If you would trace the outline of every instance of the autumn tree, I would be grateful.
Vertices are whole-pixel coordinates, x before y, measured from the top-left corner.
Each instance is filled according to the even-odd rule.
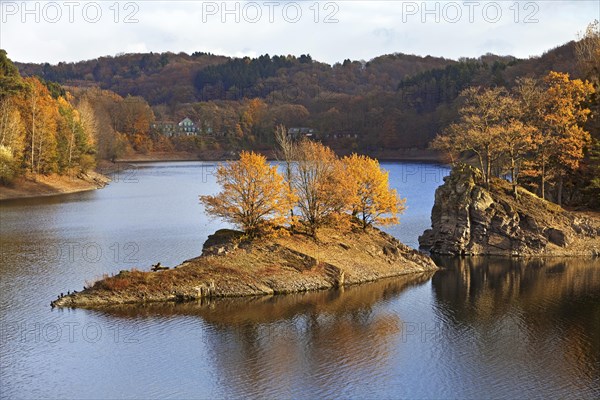
[[[399,198],[396,190],[389,187],[389,173],[381,169],[378,161],[369,157],[352,154],[351,156],[343,158],[342,161],[345,168],[346,179],[351,182],[353,193],[349,200],[349,203],[352,215],[360,219],[363,229],[374,224],[379,224],[384,225],[398,223],[398,214],[403,212],[405,200]]]
[[[25,129],[22,122],[20,114],[9,97],[0,100],[0,184],[9,184],[20,171],[20,166],[23,154]]]
[[[93,128],[89,125],[84,125],[80,112],[72,106],[71,102],[73,98],[68,92],[66,98],[62,97],[57,99],[58,109],[60,115],[57,132],[59,172],[67,171],[76,166],[84,170],[92,168],[95,164],[93,155],[95,151],[93,145],[93,139],[90,137],[92,133],[88,130]]]
[[[448,126],[443,135],[438,135],[432,143],[432,147],[449,154],[452,160],[465,156],[474,155],[484,175],[488,188],[493,169],[498,176],[509,170],[513,187],[513,193],[516,198],[521,165],[525,162],[533,166],[527,173],[540,178],[539,191],[543,199],[547,191],[546,185],[549,175],[553,177],[557,189],[556,200],[561,205],[564,178],[578,169],[586,147],[590,142],[590,135],[582,127],[591,111],[583,105],[594,91],[591,83],[570,79],[568,74],[551,72],[541,81],[531,78],[518,79],[512,93],[496,88],[489,89],[469,88],[462,93],[464,104],[459,110],[460,120]]]
[[[571,80],[568,74],[551,71],[543,80],[547,87],[544,105],[544,115],[543,119],[545,134],[554,138],[553,143],[551,163],[557,175],[557,203],[562,204],[563,183],[565,175],[576,170],[584,156],[584,150],[591,142],[590,134],[582,127],[590,113],[589,108],[585,107],[584,103],[594,91],[593,87],[588,81],[584,82],[579,79]]]
[[[498,136],[500,132],[496,127],[504,122],[508,106],[506,89],[494,88],[484,89],[473,87],[465,90],[461,93],[465,104],[459,109],[460,118],[459,122],[449,126],[444,134],[450,137],[447,139],[437,138],[432,144],[434,148],[454,153],[470,152],[476,156],[480,168],[483,172],[486,185],[488,186],[491,178],[493,165],[502,154],[501,143]]]
[[[21,115],[18,110],[12,99],[8,97],[0,100],[0,146],[7,147],[16,159],[20,159],[23,153],[25,130],[22,121]]]
[[[544,121],[545,115],[545,101],[546,95],[544,86],[538,79],[532,78],[521,78],[516,80],[516,84],[512,91],[519,110],[519,119],[523,124],[532,128],[530,132],[531,148],[531,152],[530,156],[523,164],[523,170],[524,174],[535,179],[539,178],[539,195],[545,200],[548,172],[548,165],[552,150],[556,145],[554,136],[546,134]]]
[[[597,20],[589,24],[584,34],[579,37],[580,40],[575,44],[576,58],[582,75],[594,85],[595,93],[591,98],[589,106],[592,112],[588,121],[585,127],[590,133],[593,139],[587,153],[587,157],[584,161],[586,164],[585,186],[584,193],[585,193],[589,203],[596,208],[600,207],[600,106],[600,22]]]
[[[255,97],[254,99],[247,101],[244,105],[241,111],[240,122],[240,128],[245,136],[249,136],[256,137],[260,135],[261,131],[261,127],[264,123],[264,119],[268,105],[261,99]]]
[[[130,146],[128,138],[125,133],[119,132],[122,125],[119,121],[120,112],[118,106],[124,102],[120,96],[113,92],[96,88],[89,89],[80,89],[75,94],[76,99],[78,100],[77,107],[90,140],[93,140],[97,153],[97,157],[102,159],[113,160],[121,156],[127,151]]]
[[[293,187],[298,200],[297,205],[302,221],[305,225],[309,234],[316,238],[318,229],[324,225],[343,221],[343,212],[347,207],[352,192],[348,180],[344,179],[343,166],[331,149],[319,143],[304,139],[297,146],[295,169],[293,176]]]
[[[575,51],[578,63],[583,74],[594,80],[597,85],[600,78],[600,22],[597,20],[589,24],[584,34],[580,36],[578,41],[575,46]]]
[[[52,98],[47,88],[35,77],[31,77],[24,80],[27,89],[18,97],[20,112],[25,126],[26,136],[26,153],[28,154],[26,162],[31,172],[37,174],[55,172],[57,159],[56,136],[58,113],[58,108],[56,102]]]
[[[296,144],[284,125],[278,125],[275,130],[275,140],[278,146],[279,156],[284,161],[284,177],[291,193],[293,190],[293,164],[297,154]],[[293,219],[294,215],[293,207],[290,210],[290,215]]]
[[[200,196],[200,200],[209,215],[215,216],[238,226],[249,236],[255,236],[267,232],[271,226],[283,224],[293,201],[293,197],[283,178],[278,174],[276,166],[269,166],[264,156],[251,152],[241,152],[239,161],[232,161],[218,167],[216,174],[216,179],[222,189],[220,193],[214,196]]]
[[[461,145],[455,141],[455,136],[452,129],[456,128],[456,125],[449,125],[445,130],[443,134],[439,134],[434,138],[430,144],[430,148],[434,149],[441,152],[446,162],[449,162],[453,166],[457,164],[460,159],[463,149]]]
[[[0,98],[0,145],[2,149],[1,166],[3,183],[8,183],[14,176],[24,174],[27,170],[34,174],[63,173],[74,164],[86,169],[94,165],[94,143],[88,140],[88,133],[82,124],[79,114],[74,108],[72,96],[57,83],[45,81],[35,77],[21,78],[18,71],[6,57],[6,52],[0,52],[0,80],[3,86]]]
[[[300,126],[308,120],[310,113],[305,106],[298,104],[280,104],[272,106],[269,110],[269,114],[268,117],[272,119],[275,124],[280,124],[286,126]]]
[[[505,153],[508,163],[508,169],[510,173],[513,195],[518,200],[518,193],[519,177],[521,173],[522,163],[528,154],[530,154],[533,148],[533,139],[537,131],[535,127],[526,125],[520,119],[512,118],[505,123],[494,128],[498,131],[497,136],[502,144],[501,148]]]

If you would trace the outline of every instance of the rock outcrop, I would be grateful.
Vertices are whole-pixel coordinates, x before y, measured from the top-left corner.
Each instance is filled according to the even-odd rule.
[[[435,201],[431,216],[432,228],[427,230],[419,238],[420,247],[435,254],[450,255],[502,255],[525,256],[548,255],[600,255],[600,219],[590,214],[566,211],[557,205],[541,199],[532,193],[520,188],[518,201],[513,197],[511,183],[496,178],[487,189],[480,171],[467,165],[460,165],[453,168],[449,176],[444,179],[444,184],[436,190]]]
[[[155,268],[153,273],[138,270],[122,271],[117,275],[103,278],[81,292],[62,296],[51,303],[56,307],[81,307],[92,308],[120,304],[172,301],[179,302],[221,297],[234,297],[302,292],[324,289],[339,288],[399,275],[415,274],[415,278],[424,273],[430,273],[437,269],[435,263],[427,256],[401,243],[395,238],[374,228],[365,230],[359,229],[352,232],[343,232],[323,227],[318,242],[303,234],[287,234],[276,237],[247,240],[238,232],[230,230],[221,230],[210,236],[204,245],[202,255],[171,269]]]

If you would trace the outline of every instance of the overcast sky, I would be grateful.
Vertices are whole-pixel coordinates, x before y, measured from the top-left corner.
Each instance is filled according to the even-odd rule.
[[[132,52],[188,52],[201,51],[232,56],[255,56],[263,54],[311,54],[314,59],[330,63],[340,62],[347,58],[368,60],[377,56],[396,52],[452,58],[474,57],[487,53],[525,57],[536,55],[576,38],[591,21],[600,18],[600,2],[596,0],[558,1],[372,1],[363,0],[343,1],[125,1],[31,1],[27,2],[0,0],[0,47],[6,50],[11,59],[22,62],[44,62],[75,61]]]

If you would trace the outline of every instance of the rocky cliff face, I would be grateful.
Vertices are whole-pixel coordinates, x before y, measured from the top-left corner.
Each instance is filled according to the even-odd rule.
[[[435,254],[458,255],[513,255],[517,256],[538,255],[600,255],[600,220],[595,216],[588,214],[569,212],[554,204],[543,200],[523,189],[519,189],[519,200],[512,196],[510,183],[500,179],[493,181],[489,190],[485,188],[482,175],[479,170],[466,165],[454,167],[449,176],[444,179],[445,183],[436,190],[435,201],[431,216],[432,228],[425,231],[419,239],[420,246]]]

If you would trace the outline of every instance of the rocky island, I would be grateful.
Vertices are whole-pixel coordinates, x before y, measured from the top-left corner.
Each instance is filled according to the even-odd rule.
[[[427,230],[419,238],[420,246],[434,254],[449,255],[499,255],[522,256],[600,256],[600,219],[594,214],[568,211],[557,205],[547,201],[520,187],[518,201],[512,194],[512,184],[502,179],[493,179],[489,189],[484,185],[484,177],[479,169],[463,164],[454,167],[449,176],[444,179],[444,184],[437,189],[431,217],[432,228]]]
[[[393,237],[375,228],[359,229],[344,233],[333,229],[323,228],[319,242],[304,234],[287,234],[257,240],[245,239],[240,231],[228,230],[219,230],[205,242],[201,256],[187,261],[172,269],[155,268],[156,271],[122,271],[115,276],[105,277],[79,292],[60,297],[51,303],[53,307],[72,307],[91,308],[112,305],[157,302],[180,302],[219,297],[234,297],[303,292],[323,289],[338,288],[388,277],[411,274],[417,279],[425,274],[438,269],[429,257],[401,243]]]
[[[383,225],[398,222],[397,215],[404,210],[404,202],[395,189],[389,188],[388,173],[381,169],[377,160],[355,154],[340,159],[328,148],[320,143],[304,139],[296,143],[282,127],[277,133],[282,149],[287,149],[285,177],[261,155],[253,152],[241,152],[238,160],[219,165],[215,176],[222,190],[215,195],[198,196],[207,214],[227,221],[242,230],[219,230],[204,243],[202,255],[171,269],[155,265],[150,272],[122,271],[115,276],[107,276],[85,288],[84,292],[62,295],[50,304],[54,307],[95,307],[119,304],[169,301],[189,301],[215,297],[234,297],[303,292],[322,289],[337,288],[394,276],[432,271],[438,268],[429,257],[400,243],[397,239],[375,228],[375,224]]]

